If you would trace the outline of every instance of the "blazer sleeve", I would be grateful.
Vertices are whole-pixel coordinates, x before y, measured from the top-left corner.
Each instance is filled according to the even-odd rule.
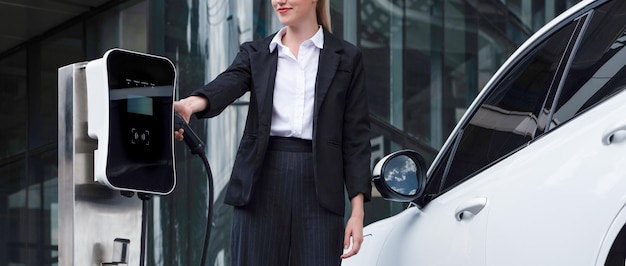
[[[371,136],[368,103],[364,78],[364,71],[361,52],[355,47],[356,52],[353,58],[353,73],[352,78],[346,99],[346,103],[344,113],[343,134],[343,141],[344,175],[347,192],[350,199],[360,193],[362,193],[366,202],[371,200],[371,176],[370,169],[371,147],[370,140]]]
[[[192,92],[190,96],[200,96],[205,97],[208,101],[208,106],[204,111],[196,113],[197,118],[213,117],[218,115],[229,105],[248,91],[250,90],[251,84],[251,73],[249,51],[250,53],[250,43],[245,43],[240,46],[239,51],[232,63],[226,70],[218,75],[214,80]]]

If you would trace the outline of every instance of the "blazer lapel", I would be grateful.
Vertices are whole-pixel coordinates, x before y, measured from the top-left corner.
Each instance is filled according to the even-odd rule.
[[[274,35],[271,35],[265,39],[265,41],[260,42],[255,51],[251,55],[251,60],[250,65],[255,68],[252,70],[253,80],[260,81],[253,86],[256,93],[258,106],[258,110],[260,122],[269,124],[271,120],[271,116],[273,96],[277,66],[278,54],[278,49],[275,49],[271,54],[269,51],[269,44]]]
[[[318,113],[321,105],[330,86],[335,74],[341,57],[340,52],[342,49],[340,42],[330,33],[324,30],[324,47],[320,52],[316,85],[315,92],[314,115],[314,120],[317,121]]]

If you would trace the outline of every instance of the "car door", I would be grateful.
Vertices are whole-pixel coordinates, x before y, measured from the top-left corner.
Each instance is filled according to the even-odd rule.
[[[431,168],[424,196],[418,204],[424,207],[403,215],[403,222],[397,222],[382,246],[377,265],[487,265],[487,234],[492,202],[501,191],[502,179],[495,166],[500,165],[504,168],[509,163],[510,155],[523,149],[545,131],[546,114],[543,104],[556,94],[555,78],[563,74],[564,60],[573,49],[571,39],[576,37],[582,27],[579,21],[569,22],[542,39],[511,61],[510,65],[479,97],[455,130]],[[401,248],[406,252],[397,252]]]
[[[394,223],[392,231],[385,240],[388,244],[382,245],[376,265],[483,265],[485,261],[485,235],[487,223],[487,210],[483,196],[488,194],[473,194],[467,192],[474,191],[481,186],[477,183],[473,184],[468,183],[455,192],[444,195],[421,210],[416,208],[410,208],[400,215],[403,222]],[[476,208],[484,208],[474,215],[467,212],[460,216],[455,216],[455,212],[463,213],[458,208],[464,204],[469,209],[471,204]]]
[[[605,258],[599,258],[599,251],[604,240],[609,246],[614,239],[605,239],[609,229],[626,203],[626,118],[626,33],[626,1],[610,1],[586,15],[582,35],[571,58],[555,99],[547,106],[551,114],[546,124],[546,133],[523,150],[511,156],[506,167],[494,167],[493,172],[503,179],[492,198],[487,236],[487,265],[604,265]],[[619,265],[624,265],[623,255]]]

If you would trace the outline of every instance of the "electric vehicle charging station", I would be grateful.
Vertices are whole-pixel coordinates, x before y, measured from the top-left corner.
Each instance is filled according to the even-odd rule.
[[[142,221],[142,200],[129,196],[135,193],[147,195],[168,195],[174,188],[176,183],[173,148],[173,102],[175,78],[174,65],[166,58],[117,49],[111,49],[102,58],[87,62],[81,62],[62,67],[58,69],[59,135],[59,172],[59,265],[138,265],[143,256]]]
[[[175,70],[173,64],[166,58],[117,49],[113,49],[106,52],[102,58],[89,62],[85,68],[88,94],[88,135],[98,140],[98,147],[94,152],[94,180],[116,190],[165,195],[169,194],[175,187],[173,124],[173,102],[175,78]]]

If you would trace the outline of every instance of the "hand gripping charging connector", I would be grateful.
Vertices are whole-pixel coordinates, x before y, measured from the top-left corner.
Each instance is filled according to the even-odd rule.
[[[182,128],[184,131],[183,135],[183,139],[189,148],[192,154],[196,155],[203,154],[204,150],[204,143],[200,139],[184,120],[178,113],[174,113],[174,130],[178,130]]]

